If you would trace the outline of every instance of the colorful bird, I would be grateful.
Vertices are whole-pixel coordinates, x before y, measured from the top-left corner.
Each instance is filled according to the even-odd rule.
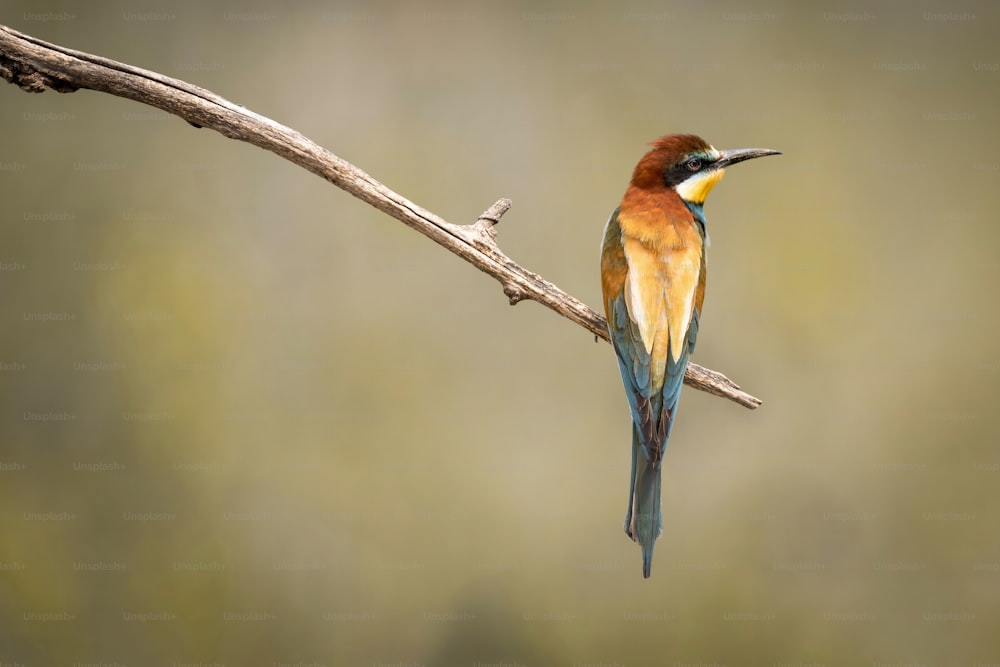
[[[628,507],[624,525],[626,534],[642,547],[644,577],[649,578],[655,541],[663,531],[660,498],[661,461],[672,427],[687,364],[695,346],[706,283],[706,249],[708,242],[703,206],[707,194],[722,177],[727,166],[753,158],[780,153],[769,149],[718,150],[695,135],[669,135],[652,142],[653,147],[638,163],[622,201],[605,225],[601,259],[602,289],[610,336],[616,353],[632,417],[632,461]]]

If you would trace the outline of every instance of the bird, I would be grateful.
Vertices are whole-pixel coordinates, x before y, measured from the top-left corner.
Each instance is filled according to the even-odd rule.
[[[709,241],[703,207],[709,191],[719,182],[728,166],[750,159],[781,153],[775,150],[761,148],[720,150],[693,134],[672,134],[653,141],[652,148],[638,161],[622,200],[605,224],[600,263],[603,300],[610,337],[618,363],[632,419],[632,456],[628,505],[624,525],[625,533],[642,548],[643,578],[650,578],[654,544],[662,532],[661,493],[662,458],[674,422],[685,371],[696,343],[706,286],[706,251]]]

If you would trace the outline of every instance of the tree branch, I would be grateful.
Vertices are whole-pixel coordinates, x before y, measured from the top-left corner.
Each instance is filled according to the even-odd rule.
[[[0,25],[0,76],[29,92],[42,92],[47,88],[60,92],[73,92],[84,87],[140,102],[181,117],[194,126],[211,128],[227,137],[247,142],[276,154],[308,170],[416,230],[499,281],[512,305],[529,298],[568,318],[603,339],[609,340],[605,319],[587,306],[546,280],[516,264],[499,249],[496,240],[496,224],[512,203],[502,198],[483,213],[473,225],[455,225],[426,210],[378,182],[368,174],[287,127],[189,83],[101,57],[50,44]],[[752,409],[762,404],[722,374],[691,363],[684,381],[694,388],[728,399]]]

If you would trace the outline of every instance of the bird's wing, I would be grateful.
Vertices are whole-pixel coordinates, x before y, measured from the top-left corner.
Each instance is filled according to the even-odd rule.
[[[653,440],[655,428],[651,400],[655,394],[651,380],[651,356],[643,341],[639,325],[630,313],[626,301],[625,286],[628,274],[628,266],[623,249],[621,232],[618,222],[618,208],[612,214],[606,226],[601,258],[602,289],[606,316],[612,343],[616,353],[633,420],[638,430],[641,443],[649,443]]]
[[[610,329],[626,384],[637,396],[632,410],[644,444],[660,450],[668,436],[689,356],[696,338],[704,289],[702,241],[696,227],[673,225],[665,221],[660,227],[654,241],[634,235],[621,233],[620,211],[608,223],[603,256],[605,303]],[[609,268],[613,279],[608,280]]]

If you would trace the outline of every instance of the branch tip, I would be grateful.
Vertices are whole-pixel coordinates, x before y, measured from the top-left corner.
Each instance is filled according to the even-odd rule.
[[[498,223],[500,219],[509,209],[512,205],[512,200],[508,198],[501,198],[493,204],[478,217],[477,222],[486,222],[494,225]]]
[[[497,231],[495,227],[504,213],[511,207],[512,201],[508,198],[501,198],[482,213],[471,227],[479,238],[475,241],[478,245],[488,247],[495,250],[499,250],[496,241]]]

